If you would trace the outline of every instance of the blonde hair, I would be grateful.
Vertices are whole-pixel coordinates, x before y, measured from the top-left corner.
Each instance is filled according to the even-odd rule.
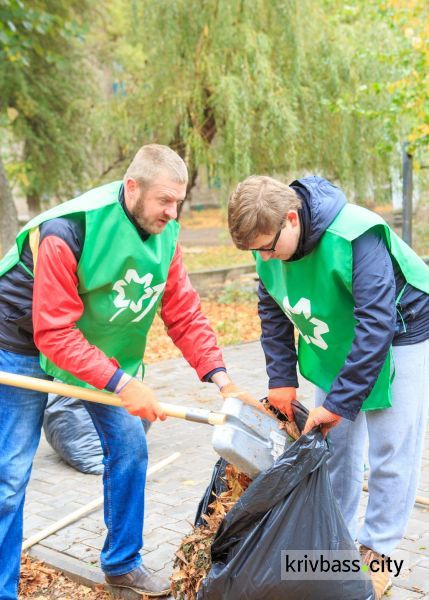
[[[228,205],[228,226],[233,241],[238,249],[248,249],[258,235],[274,233],[282,224],[288,211],[293,209],[298,210],[301,206],[301,200],[294,190],[276,179],[266,176],[250,176],[240,183],[230,197]]]
[[[141,147],[135,155],[124,176],[124,181],[130,177],[138,181],[142,188],[145,188],[153,182],[160,175],[166,175],[177,183],[183,184],[187,184],[188,180],[188,173],[186,165],[183,160],[177,153],[167,146],[156,144],[149,144]]]

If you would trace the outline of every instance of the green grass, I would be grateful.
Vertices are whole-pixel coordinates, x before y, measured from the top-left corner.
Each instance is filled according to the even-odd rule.
[[[222,291],[217,297],[217,301],[221,304],[254,304],[257,300],[256,290],[244,289],[237,284],[232,283],[225,286]]]
[[[413,248],[419,256],[428,257],[429,255],[429,224],[422,222],[418,222],[413,224],[413,229],[412,233],[413,237]]]
[[[253,258],[249,252],[241,251],[232,246],[216,246],[188,248],[182,246],[184,264],[189,272],[226,267],[230,267],[253,263]]]

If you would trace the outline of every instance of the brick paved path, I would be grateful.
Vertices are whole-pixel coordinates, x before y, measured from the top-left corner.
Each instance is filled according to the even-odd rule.
[[[164,423],[156,423],[149,432],[148,440],[151,465],[177,451],[181,453],[180,458],[150,478],[147,487],[147,501],[143,552],[145,565],[166,575],[170,572],[174,553],[180,540],[189,530],[199,501],[209,481],[213,465],[217,458],[210,444],[211,428],[170,418]],[[98,497],[102,492],[101,477],[81,474],[63,463],[46,442],[42,440],[34,465],[25,508],[24,537],[29,536]],[[78,577],[83,582],[99,582],[104,579],[98,565],[99,551],[103,543],[105,532],[101,509],[45,539],[32,548],[32,554]],[[407,578],[396,582],[389,600],[429,599],[429,510],[415,506],[406,535],[395,555],[404,558],[411,571]],[[214,386],[200,383],[192,369],[180,358],[159,363],[148,368],[146,381],[156,389],[159,399],[167,402],[218,408],[221,404]],[[265,362],[258,342],[226,348],[224,353],[230,374],[243,388],[251,390],[256,397],[262,397],[266,389]],[[427,433],[419,495],[429,497],[429,437]],[[310,384],[302,381],[299,393],[300,400],[309,407],[312,403],[312,393]],[[365,506],[365,494],[362,500],[361,515]],[[136,597],[121,593],[122,598]]]

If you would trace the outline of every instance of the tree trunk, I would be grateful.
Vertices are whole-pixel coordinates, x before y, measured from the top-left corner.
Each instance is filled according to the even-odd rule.
[[[192,123],[191,113],[188,109],[188,120],[190,125],[198,127],[200,134],[207,146],[210,146],[214,139],[217,131],[216,123],[214,113],[209,102],[211,93],[206,87],[204,91],[206,102],[204,110],[204,119],[202,123],[196,125]],[[180,220],[180,216],[186,201],[189,201],[190,193],[196,182],[198,174],[198,167],[191,158],[186,161],[185,150],[185,145],[180,134],[180,124],[176,126],[175,138],[169,145],[187,162],[189,176],[187,188],[187,194],[185,202],[179,206],[178,213],[178,220]]]
[[[41,213],[40,197],[38,194],[34,193],[30,194],[28,194],[26,199],[27,201],[28,210],[30,219],[36,216]]]
[[[186,199],[178,208],[178,215],[177,220],[179,221],[182,214],[183,209],[186,203],[190,201],[190,195],[192,190],[195,185],[198,174],[198,170],[194,164],[188,165],[188,181],[186,193]]]
[[[1,156],[0,157],[0,256],[3,256],[9,248],[13,245],[18,228],[18,219],[16,207],[14,203],[12,193],[6,174]]]

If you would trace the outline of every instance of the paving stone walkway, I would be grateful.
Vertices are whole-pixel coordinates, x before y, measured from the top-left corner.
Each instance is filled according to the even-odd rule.
[[[218,457],[211,447],[211,427],[170,418],[165,423],[155,423],[148,436],[150,466],[176,452],[180,452],[180,457],[148,480],[143,554],[145,565],[164,575],[170,574],[175,550],[183,535],[189,531],[200,499],[210,479],[212,468]],[[24,538],[28,537],[100,496],[102,492],[101,477],[81,474],[65,464],[42,438],[35,462],[25,507]],[[99,557],[105,534],[102,510],[100,509],[46,538],[31,549],[31,554],[68,573],[83,583],[98,583],[104,580],[98,565]],[[405,578],[396,580],[389,600],[429,599],[429,510],[416,505],[404,539],[393,557],[403,558],[410,571]],[[146,381],[157,390],[158,398],[166,402],[204,407],[220,408],[221,403],[213,385],[199,383],[193,370],[181,358],[161,362],[148,367]],[[267,381],[263,356],[258,342],[226,348],[224,354],[230,374],[236,382],[259,398],[265,394]],[[427,433],[419,495],[429,498],[429,435]],[[302,380],[298,398],[309,408],[312,404],[312,388]],[[117,597],[134,598],[135,594],[122,593]],[[365,509],[365,493],[361,505],[361,517]]]

